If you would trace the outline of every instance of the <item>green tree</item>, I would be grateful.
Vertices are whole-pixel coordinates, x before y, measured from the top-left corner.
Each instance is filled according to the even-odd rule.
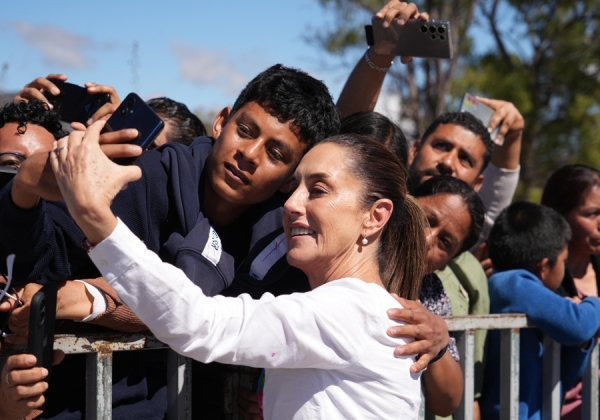
[[[418,132],[466,91],[513,102],[524,115],[526,123],[523,140],[520,198],[533,198],[551,171],[565,163],[580,162],[600,167],[600,109],[598,100],[600,92],[600,0],[519,0],[441,1],[431,0],[417,3],[420,11],[429,11],[432,17],[451,20],[455,55],[453,60],[418,60],[393,72],[394,84],[403,97],[403,115],[417,122]],[[365,0],[319,0],[325,8],[336,13],[338,24],[328,33],[320,34],[318,41],[329,51],[341,54],[353,46],[363,44],[361,37],[362,25],[385,3]],[[475,44],[482,50],[481,39],[489,39],[485,53],[477,55],[473,53]]]

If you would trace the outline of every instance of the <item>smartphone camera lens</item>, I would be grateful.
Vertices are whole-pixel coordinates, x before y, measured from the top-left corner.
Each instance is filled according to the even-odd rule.
[[[440,36],[440,40],[445,40],[445,38],[442,34],[442,36]]]
[[[127,107],[123,107],[120,112],[121,115],[123,116],[127,114],[128,113],[128,109]]]
[[[431,26],[430,28],[429,26],[429,30],[431,33],[435,33],[436,32],[436,28],[435,26]]]
[[[435,35],[431,35],[431,39],[434,40],[436,39],[436,36]]]
[[[445,29],[444,27],[440,27],[438,28],[437,29],[438,33],[442,34],[445,33]]]
[[[427,26],[423,25],[422,27],[421,25],[420,31],[424,33],[428,31],[428,30]]]

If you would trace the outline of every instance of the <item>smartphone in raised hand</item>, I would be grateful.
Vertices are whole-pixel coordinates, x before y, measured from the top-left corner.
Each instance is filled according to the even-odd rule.
[[[469,112],[481,121],[482,121],[483,125],[487,128],[492,117],[495,112],[492,108],[486,105],[480,101],[474,96],[468,93],[464,94],[460,109],[460,112]],[[490,135],[492,139],[497,144],[501,146],[503,143],[503,139],[498,141],[495,140],[498,134],[499,126],[494,129],[494,130]]]
[[[154,141],[158,136],[164,127],[164,123],[160,117],[135,93],[130,93],[121,103],[105,124],[103,132],[110,132],[133,128],[138,130],[138,137],[129,143],[139,145],[145,151]],[[114,159],[115,162],[124,165],[133,164],[139,157],[133,158],[120,158]]]
[[[53,354],[54,332],[56,318],[57,282],[49,282],[36,292],[32,298],[30,305],[30,314],[27,353],[32,354],[37,358],[36,366],[43,367],[47,369],[49,373],[45,381],[50,380],[52,368]]]
[[[417,19],[410,19],[402,25],[392,22],[387,28],[383,28],[383,20],[373,16],[371,25],[365,26],[367,43],[375,49],[375,53],[395,56],[451,59],[453,54],[450,22],[445,20],[434,20],[424,21]]]
[[[60,114],[62,121],[71,122],[78,122],[85,124],[93,115],[98,109],[111,100],[111,95],[107,93],[90,94],[86,88],[57,79],[48,79],[60,89],[60,94],[55,96],[48,92],[43,93],[49,103],[53,105],[53,110]]]

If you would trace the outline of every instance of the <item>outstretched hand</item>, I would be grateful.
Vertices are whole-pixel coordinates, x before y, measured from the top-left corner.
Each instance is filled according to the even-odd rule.
[[[406,322],[406,325],[401,325],[388,328],[387,332],[391,337],[398,338],[414,338],[413,342],[397,347],[394,353],[399,356],[404,355],[417,354],[419,357],[416,363],[412,365],[410,369],[411,373],[416,373],[426,369],[430,361],[436,356],[449,344],[449,335],[447,326],[443,318],[428,311],[423,305],[418,302],[401,298],[394,294],[391,295],[401,304],[403,308],[394,308],[387,311],[388,317],[393,320]]]
[[[99,144],[100,132],[104,125],[105,121],[97,121],[84,131],[73,131],[68,137],[58,140],[50,154],[49,160],[59,188],[72,216],[91,242],[96,243],[100,242],[110,234],[115,228],[117,221],[110,208],[113,199],[128,183],[141,178],[141,170],[137,165],[121,166],[111,161],[104,153]]]
[[[513,141],[520,140],[525,124],[524,118],[514,104],[510,102],[502,100],[477,97],[477,99],[494,110],[494,112],[488,124],[488,129],[491,133],[497,126],[499,129],[496,138],[492,139],[496,144],[501,145],[506,141]]]
[[[383,21],[382,26],[387,29],[390,25],[395,24],[402,26],[410,19],[418,19],[424,21],[429,20],[429,13],[420,13],[417,8],[416,4],[403,2],[396,0],[391,0],[380,10],[375,15],[375,17]],[[412,61],[413,57],[401,57],[401,62],[406,64]],[[377,52],[379,47],[375,44],[373,49]],[[394,59],[390,55],[387,60]]]

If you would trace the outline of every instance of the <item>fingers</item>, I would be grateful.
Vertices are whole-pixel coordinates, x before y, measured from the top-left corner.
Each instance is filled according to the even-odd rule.
[[[409,19],[417,16],[419,12],[417,6],[413,3],[400,2],[396,0],[392,0],[385,5],[380,11],[376,13],[376,17],[383,20],[382,27],[387,28],[396,19],[397,24],[402,25]]]
[[[491,134],[498,126],[498,133],[495,139],[491,139],[497,144],[502,144],[503,140],[507,137],[511,138],[521,134],[524,128],[524,119],[516,107],[512,103],[501,100],[477,97],[482,103],[490,107],[495,111],[488,125],[488,130]]]
[[[142,149],[140,146],[129,144],[116,144],[112,145],[108,145],[101,145],[101,148],[106,155],[108,157],[112,159],[118,158],[135,157],[142,155]]]
[[[433,359],[430,356],[425,354],[420,357],[410,368],[410,373],[415,374],[422,371],[426,370],[429,364],[429,362]]]
[[[110,95],[110,100],[99,108],[86,123],[90,125],[95,122],[101,120],[107,120],[115,111],[121,102],[119,96],[114,87],[106,85],[102,85],[91,82],[84,85],[90,94],[106,95],[106,94]]]
[[[52,106],[44,95],[47,92],[54,96],[60,95],[60,91],[56,85],[48,79],[57,79],[63,81],[67,80],[67,76],[62,74],[50,74],[46,77],[39,77],[26,85],[22,90],[18,92],[14,100],[15,103],[23,100],[27,101],[36,99],[48,103],[49,107],[52,108]]]
[[[136,129],[125,129],[117,131],[103,133],[100,137],[100,144],[116,144],[130,142],[134,140],[138,137],[139,133]]]

